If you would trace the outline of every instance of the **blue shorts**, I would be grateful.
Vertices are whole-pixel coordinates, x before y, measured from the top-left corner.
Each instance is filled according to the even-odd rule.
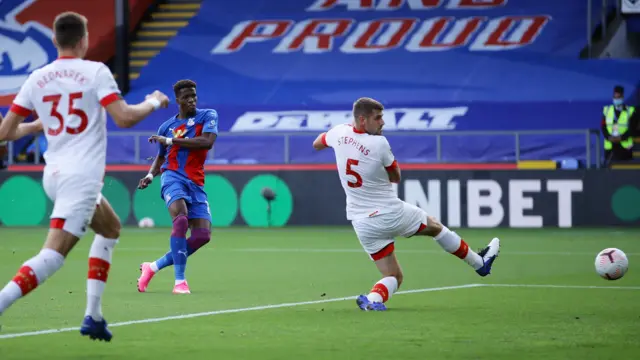
[[[189,219],[207,219],[211,224],[211,217],[209,205],[207,199],[207,195],[202,187],[197,185],[183,176],[172,171],[164,171],[161,176],[161,197],[165,202],[167,208],[177,200],[182,199],[186,202]]]

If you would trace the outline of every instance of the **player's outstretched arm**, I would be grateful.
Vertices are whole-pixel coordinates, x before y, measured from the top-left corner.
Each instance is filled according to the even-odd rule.
[[[28,123],[18,123],[18,125],[14,132],[9,134],[4,142],[9,141],[17,140],[28,135],[34,134],[43,131],[43,127],[42,123],[40,119],[36,119],[32,122]],[[0,113],[0,123],[4,119]]]
[[[202,135],[190,139],[182,138],[169,138],[162,136],[158,135],[154,135],[149,138],[149,142],[157,142],[164,145],[170,145],[174,144],[187,149],[211,149],[213,146],[218,135],[214,133],[203,133]]]
[[[28,135],[35,134],[43,131],[43,125],[40,119],[37,119],[32,122],[19,124],[18,128],[17,128],[13,138],[8,140],[15,140],[19,139]]]
[[[111,102],[105,107],[107,111],[111,116],[118,127],[125,128],[129,128],[134,126],[140,122],[154,111],[160,108],[165,108],[168,106],[169,100],[166,95],[159,91],[155,91],[153,94],[147,95],[146,100],[138,104],[134,105],[127,104],[125,100],[121,99]]]
[[[150,142],[156,142],[162,145],[167,146],[176,145],[182,148],[194,150],[208,150],[212,148],[217,138],[218,130],[218,115],[216,111],[212,109],[207,109],[204,115],[198,121],[198,125],[202,125],[201,134],[192,138],[184,138],[178,137],[170,138],[163,135],[167,134],[165,128],[164,132],[160,132],[156,135],[149,137]]]
[[[162,165],[165,161],[165,154],[158,154],[154,160],[151,167],[149,171],[149,174],[153,175],[154,177],[159,175],[161,171],[161,167]]]
[[[4,142],[10,140],[15,140],[19,138],[17,130],[26,117],[19,115],[14,112],[10,110],[7,115],[3,120],[0,115],[0,142]]]
[[[325,149],[329,147],[326,142],[326,132],[319,134],[318,136],[313,142],[313,148],[317,150],[321,150]]]
[[[208,150],[212,148],[217,138],[218,130],[218,115],[216,111],[212,109],[208,109],[204,115],[198,120],[198,124],[202,125],[201,134],[192,138],[184,138],[176,137],[172,138],[166,137],[166,129],[159,131],[157,135],[154,135],[149,138],[149,142],[155,142],[161,145],[166,146],[176,145],[182,148],[194,150]]]
[[[159,175],[161,171],[161,167],[165,160],[165,156],[166,156],[163,152],[159,152],[152,164],[148,174],[143,178],[139,182],[138,189],[145,189],[152,182],[153,178]]]

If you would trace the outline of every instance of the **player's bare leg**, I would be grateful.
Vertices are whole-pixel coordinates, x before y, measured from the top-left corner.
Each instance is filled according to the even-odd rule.
[[[117,215],[106,198],[101,196],[90,225],[96,234],[89,253],[87,287],[87,305],[84,320],[80,330],[81,334],[88,336],[92,339],[97,339],[110,341],[112,337],[111,333],[107,328],[107,324],[102,315],[102,298],[108,277],[114,249],[117,244],[120,235],[121,225],[120,221]]]
[[[175,283],[173,291],[174,294],[190,294],[190,290],[185,275],[186,265],[188,256],[186,234],[189,228],[188,209],[184,199],[177,199],[170,204],[168,209],[173,220],[172,231],[170,239],[170,246],[173,260],[175,279]],[[155,263],[143,263],[141,266],[141,276],[138,280],[138,291],[145,292],[149,282],[157,270],[150,268]]]
[[[187,240],[187,253],[188,257],[196,252],[210,241],[211,233],[209,220],[205,219],[189,219],[190,236]],[[166,267],[171,266],[174,264],[172,252],[168,251],[164,256],[153,262],[146,262],[141,264],[140,269],[142,274],[138,282],[138,292],[145,292],[151,280],[156,273]]]
[[[77,243],[79,238],[68,232],[63,230],[64,220],[60,219],[52,219],[50,228],[44,245],[41,251],[35,256],[25,262],[20,268],[15,276],[0,292],[0,315],[19,299],[27,295],[37,287],[43,283],[63,266],[65,258]]]
[[[432,236],[439,245],[446,251],[456,256],[464,261],[472,267],[481,276],[486,276],[490,274],[492,265],[500,250],[500,242],[498,238],[494,238],[487,246],[478,253],[469,248],[466,242],[457,234],[446,227],[433,217],[428,216],[426,226],[424,223],[415,235]]]
[[[367,311],[371,310],[376,311],[382,311],[386,310],[385,302],[389,300],[398,289],[402,283],[403,279],[403,273],[399,263],[393,250],[393,242],[379,252],[383,257],[374,261],[383,278],[375,284],[368,295],[360,295],[357,299],[357,303],[360,309]],[[374,254],[374,260],[376,255]]]

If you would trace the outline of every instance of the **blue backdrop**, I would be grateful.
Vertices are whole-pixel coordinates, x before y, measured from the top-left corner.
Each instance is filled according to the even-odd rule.
[[[349,121],[348,112],[354,100],[362,96],[374,97],[386,105],[386,130],[400,161],[435,161],[435,137],[408,135],[391,136],[394,132],[443,131],[453,134],[467,130],[533,130],[598,128],[602,106],[610,103],[613,85],[622,84],[632,95],[640,78],[640,67],[636,60],[580,60],[579,53],[586,44],[586,0],[550,1],[528,0],[378,0],[374,1],[312,0],[288,1],[248,0],[221,1],[205,0],[199,12],[142,71],[126,100],[137,103],[156,88],[171,94],[171,85],[180,79],[193,79],[198,83],[199,108],[216,108],[220,118],[219,128],[238,135],[221,135],[216,146],[215,158],[222,162],[282,162],[285,139],[267,135],[275,131],[318,133],[336,124]],[[462,135],[442,137],[442,161],[514,161],[515,138],[510,135],[473,136]],[[519,139],[524,159],[544,159],[556,156],[584,157],[585,135],[526,135]],[[332,161],[330,155],[313,153],[309,145],[314,135],[290,139],[292,162]],[[109,143],[109,161],[128,162],[133,154],[133,140],[129,137],[113,137]],[[136,128],[152,134],[166,118],[175,114],[177,108],[173,103],[170,109],[157,112]],[[154,148],[143,143],[139,151],[144,156],[151,156]],[[238,136],[249,131],[264,133],[260,136]],[[109,130],[118,131],[111,122]]]

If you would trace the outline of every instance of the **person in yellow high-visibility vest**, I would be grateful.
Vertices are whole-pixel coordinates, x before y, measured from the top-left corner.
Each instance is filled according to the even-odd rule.
[[[605,161],[607,164],[613,161],[622,161],[631,160],[633,156],[632,147],[633,149],[633,141],[631,129],[636,129],[638,122],[638,116],[634,106],[629,106],[624,103],[624,88],[618,85],[614,87],[613,97],[613,101],[612,105],[604,106],[601,128],[604,138]]]

